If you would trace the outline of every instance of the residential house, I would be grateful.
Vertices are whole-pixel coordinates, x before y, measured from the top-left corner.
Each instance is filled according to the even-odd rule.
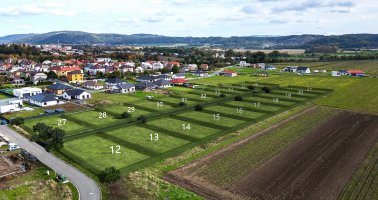
[[[135,84],[135,86],[136,90],[140,90],[147,91],[153,90],[155,89],[155,85],[151,82],[139,82]]]
[[[123,84],[127,83],[126,81],[118,78],[114,78],[106,80],[106,88],[108,89],[115,88],[115,86],[117,86],[119,84]]]
[[[89,73],[91,75],[96,75],[101,72],[101,73],[105,74],[106,70],[106,66],[100,65],[101,64],[96,64],[94,65],[90,65],[88,69],[87,67],[87,73]]]
[[[296,73],[297,72],[297,68],[299,67],[296,66],[289,66],[281,70],[284,72],[292,72]]]
[[[263,69],[268,70],[275,70],[277,68],[274,66],[267,66]]]
[[[67,90],[63,95],[63,98],[68,100],[75,99],[80,100],[87,99],[91,98],[91,94],[85,91],[86,90],[77,89]]]
[[[159,78],[157,76],[147,75],[142,75],[140,76],[139,76],[135,79],[139,82],[153,82],[158,80]]]
[[[61,83],[56,83],[54,84],[53,84],[47,87],[47,92],[56,94],[57,95],[61,95],[68,90],[72,89],[72,87]]]
[[[245,67],[250,67],[251,65],[252,64],[245,62],[247,61],[240,61],[239,64],[240,66]]]
[[[121,73],[132,72],[134,71],[134,67],[132,66],[126,65],[122,65],[119,69],[119,70]]]
[[[340,71],[332,71],[331,74],[331,76],[336,77],[338,77],[342,75],[338,72]]]
[[[130,83],[120,83],[122,84],[118,84],[117,87],[116,85],[117,89],[113,90],[113,92],[116,91],[120,93],[134,93],[135,91],[135,85]]]
[[[255,73],[256,76],[265,77],[270,76],[270,74],[268,72],[264,71],[259,71]]]
[[[14,78],[14,80],[12,82],[13,85],[16,86],[24,86],[25,84],[25,80],[23,79],[18,78]]]
[[[46,81],[48,77],[47,74],[46,74],[42,72],[34,72],[33,74],[32,72],[30,79],[35,85],[41,82],[42,82]]]
[[[197,71],[191,74],[194,76],[203,77],[207,77],[208,76],[208,72],[204,71]]]
[[[180,63],[178,62],[169,62],[165,65],[165,69],[166,68],[170,70],[175,66],[180,67]]]
[[[80,70],[77,70],[69,72],[67,74],[67,79],[69,83],[82,83],[84,80],[84,75],[82,71]]]
[[[345,76],[349,74],[348,73],[347,70],[340,70],[338,71],[341,76]]]
[[[188,67],[188,71],[193,72],[198,71],[198,67],[197,64],[189,64]]]
[[[176,74],[173,74],[172,77],[173,79],[182,78],[180,79],[185,79],[185,73],[180,73]]]
[[[88,89],[95,90],[101,90],[105,87],[103,85],[98,83],[99,82],[93,81],[88,81],[84,83],[83,86]]]
[[[43,107],[52,106],[59,104],[60,102],[58,97],[52,94],[37,94],[39,95],[35,95],[28,98],[29,99],[29,103],[39,106]]]
[[[224,70],[218,74],[221,76],[230,77],[238,76],[237,75],[237,73],[235,71],[229,70]]]
[[[347,72],[349,76],[365,76],[365,72],[361,70],[348,70]]]
[[[257,68],[259,68],[264,69],[266,65],[264,64],[266,63],[257,63]]]
[[[20,111],[22,106],[23,106],[23,101],[20,99],[2,99],[4,100],[0,100],[0,112],[1,114],[5,113],[12,112]]]
[[[97,58],[96,61],[99,62],[110,62],[113,60],[110,58]]]
[[[19,98],[25,98],[39,94],[43,93],[42,92],[42,89],[38,88],[28,87],[23,87],[25,88],[14,89],[13,91],[13,95]]]
[[[200,66],[200,70],[205,71],[211,70],[210,69],[208,64],[201,64]]]
[[[169,81],[171,83],[175,85],[180,85],[178,86],[184,85],[187,81],[187,80],[180,78],[175,78],[177,79],[173,79]]]
[[[135,73],[139,73],[137,74],[142,73],[144,72],[144,69],[141,67],[136,67],[135,69]]]
[[[50,68],[50,71],[54,71],[59,77],[62,76],[67,76],[69,72],[76,71],[81,71],[82,69],[80,67],[76,66],[55,66]]]
[[[170,75],[166,74],[162,74],[162,75],[157,76],[157,79],[162,79],[167,81],[172,80],[172,77]]]
[[[171,83],[168,81],[163,79],[159,79],[159,80],[153,82],[154,85],[158,88],[165,88],[172,87],[172,83]]]
[[[309,67],[298,67],[296,71],[297,73],[302,74],[307,74],[311,73],[311,71]]]

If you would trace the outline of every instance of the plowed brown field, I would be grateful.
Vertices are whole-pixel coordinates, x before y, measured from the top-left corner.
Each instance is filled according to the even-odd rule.
[[[178,184],[203,196],[209,199],[304,199],[337,199],[348,181],[363,159],[369,150],[378,140],[378,116],[354,113],[342,111],[330,120],[314,129],[298,141],[292,144],[280,153],[264,163],[251,173],[228,187],[223,187],[212,184],[206,183],[206,177],[200,177],[195,173],[195,169],[188,169],[184,176],[178,171],[167,174],[166,179]],[[235,170],[238,170],[238,166],[235,166]]]

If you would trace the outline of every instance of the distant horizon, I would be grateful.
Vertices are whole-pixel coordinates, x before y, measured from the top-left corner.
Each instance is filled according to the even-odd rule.
[[[221,36],[217,35],[205,36],[192,36],[190,35],[186,36],[170,35],[166,35],[150,33],[142,33],[144,32],[125,34],[127,33],[107,32],[90,32],[78,30],[55,30],[57,31],[52,31],[37,33],[38,32],[32,33],[34,32],[17,33],[4,35],[0,35],[0,37],[3,37],[15,35],[29,35],[34,34],[38,35],[41,34],[45,34],[57,32],[80,32],[92,34],[109,34],[130,35],[144,35],[142,34],[149,35],[154,35],[170,37],[193,37],[197,38],[202,37],[208,38],[209,37],[221,37],[225,38],[236,37],[280,37],[298,35],[312,35],[331,36],[352,35],[369,34],[374,35],[378,34],[378,32],[376,33],[351,33],[333,34],[325,35],[327,34],[307,33],[298,34],[280,35],[241,35]]]
[[[219,0],[215,2],[208,0],[141,0],[137,1],[125,0],[35,0],[17,0],[15,1],[0,1],[0,23],[4,26],[0,31],[0,35],[4,36],[14,34],[37,33],[37,34],[49,32],[56,30],[79,30],[92,33],[116,33],[129,35],[136,33],[151,33],[159,35],[183,37],[189,36],[194,37],[217,37],[274,35],[272,36],[301,35],[307,33],[319,35],[338,35],[360,33],[378,33],[378,27],[375,22],[378,17],[378,2],[373,0]]]

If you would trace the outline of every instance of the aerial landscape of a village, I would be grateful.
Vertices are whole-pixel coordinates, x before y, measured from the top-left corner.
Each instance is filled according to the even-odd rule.
[[[378,2],[373,0],[201,0],[80,0],[17,0],[0,2],[0,140],[0,200],[211,200],[378,200],[378,25]]]

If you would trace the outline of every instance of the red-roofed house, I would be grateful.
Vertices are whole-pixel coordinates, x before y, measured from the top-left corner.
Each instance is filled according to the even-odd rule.
[[[365,72],[361,70],[347,70],[347,74],[351,76],[365,76]]]
[[[50,71],[54,71],[58,76],[67,76],[68,71],[69,72],[76,71],[82,71],[82,69],[80,67],[76,66],[55,66],[50,68]]]
[[[200,66],[200,70],[207,71],[209,70],[209,65],[207,64],[201,64]]]
[[[168,81],[175,85],[182,85],[188,81],[186,80],[181,78],[178,78]]]
[[[232,77],[237,76],[237,73],[235,71],[229,70],[225,70],[219,74],[221,75],[220,76]]]

